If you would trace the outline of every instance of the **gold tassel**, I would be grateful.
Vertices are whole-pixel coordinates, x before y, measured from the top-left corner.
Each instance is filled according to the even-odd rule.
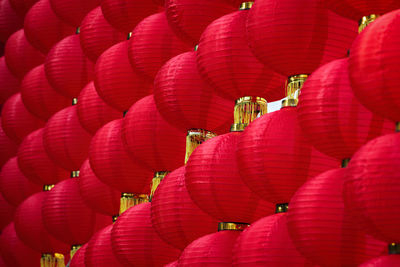
[[[185,164],[186,164],[190,156],[195,149],[201,144],[205,141],[212,138],[216,136],[216,134],[212,132],[206,130],[200,129],[190,129],[192,130],[188,130],[188,133],[186,139],[186,147]]]
[[[245,2],[241,3],[239,10],[246,10],[251,9],[254,3],[254,1],[247,1],[249,2]]]
[[[298,74],[300,75],[296,75],[289,77],[286,83],[286,94],[287,98],[282,101],[282,107],[290,107],[297,106],[298,102],[298,97],[301,89],[304,83],[307,79],[309,75],[307,74]]]
[[[64,255],[59,253],[55,253],[54,256],[56,263],[56,267],[65,267],[65,264]]]
[[[250,226],[251,225],[246,223],[242,223],[224,222],[220,222],[218,225],[218,231],[242,231],[246,229],[246,228]]]
[[[123,193],[121,194],[120,205],[120,215],[124,212],[131,207],[135,206],[142,203],[148,202],[148,196],[144,194],[138,194],[138,195],[130,193]]]
[[[358,32],[360,33],[371,23],[376,20],[379,16],[380,15],[372,14],[371,15],[362,17],[362,18],[359,22]]]
[[[70,257],[71,261],[72,259],[75,254],[80,248],[81,247],[83,246],[81,245],[72,245],[71,248],[70,253]]]
[[[267,101],[263,98],[259,97],[245,96],[246,97],[239,98],[236,102],[234,110],[234,123],[231,128],[231,132],[242,131],[253,121],[257,118],[267,113]]]
[[[288,203],[283,203],[281,204],[276,204],[276,209],[275,213],[283,213],[287,212],[289,207],[288,208]]]
[[[149,196],[150,201],[150,203],[152,199],[157,188],[161,182],[162,180],[169,172],[165,171],[161,171],[159,172],[155,172],[154,176],[152,180],[151,189],[150,198]]]
[[[46,254],[42,254],[40,261],[40,266],[43,267],[55,267],[56,261],[52,254],[44,253]]]
[[[71,178],[75,178],[79,177],[80,173],[80,171],[78,170],[74,171],[72,171],[70,175]]]
[[[43,187],[43,191],[49,191],[53,188],[54,188],[55,185],[53,184],[49,185],[44,185]]]

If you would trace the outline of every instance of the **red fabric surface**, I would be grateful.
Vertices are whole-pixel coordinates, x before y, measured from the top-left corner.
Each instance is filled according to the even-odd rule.
[[[0,230],[3,231],[4,227],[6,227],[9,223],[13,221],[16,208],[7,202],[4,198],[2,194],[0,194]]]
[[[375,113],[395,121],[400,121],[400,114],[398,110],[400,107],[400,98],[398,95],[398,85],[395,80],[398,75],[400,68],[397,63],[397,59],[400,58],[400,52],[396,48],[400,40],[400,11],[394,11],[378,19],[364,30],[354,42],[352,46],[349,61],[349,68],[351,84],[355,95],[362,104]]]
[[[142,163],[154,172],[161,171],[171,171],[183,165],[185,157],[186,143],[186,135],[169,124],[164,119],[159,113],[156,107],[153,94],[138,101],[130,108],[123,121],[122,136],[125,147],[135,160]]]
[[[85,267],[85,257],[86,251],[88,244],[85,244],[76,252],[70,263],[70,267]]]
[[[1,118],[0,121],[0,169],[9,159],[17,154],[18,146],[17,144],[13,141],[5,134],[3,129],[1,125]]]
[[[69,1],[61,0],[50,0],[50,4],[55,14],[62,20],[74,27],[79,27],[83,19],[89,11],[100,5],[101,0],[87,0],[83,1],[79,0],[67,0]]]
[[[310,74],[319,66],[335,59],[344,57],[357,34],[357,23],[339,16],[325,8],[323,0],[307,0],[303,1],[293,0],[257,0],[250,11],[247,21],[247,35],[249,44],[254,54],[264,63],[283,75],[288,76],[299,74]]]
[[[387,250],[387,244],[377,240],[363,233],[357,222],[353,219],[345,208],[342,198],[342,193],[344,181],[347,169],[333,169],[317,176],[306,183],[298,190],[291,200],[288,213],[287,222],[289,233],[296,247],[306,258],[319,265],[326,266],[356,266],[370,259],[384,254]]]
[[[313,146],[323,153],[341,160],[349,158],[364,144],[370,140],[384,134],[393,133],[395,130],[395,124],[367,110],[355,97],[351,88],[348,73],[348,59],[340,59],[324,65],[315,71],[307,80],[301,90],[298,108],[298,116],[299,124],[305,135]]]
[[[77,107],[79,120],[83,128],[93,135],[105,124],[111,121],[122,117],[123,113],[110,106],[104,102],[102,98],[98,94],[95,87],[93,82],[90,82],[86,87],[82,89],[78,98],[78,102]]]
[[[274,101],[284,98],[286,77],[276,73],[267,66],[263,64],[255,58],[248,46],[246,41],[243,37],[246,33],[246,20],[249,10],[242,10],[224,16],[211,23],[206,29],[201,36],[196,60],[199,71],[201,75],[216,91],[220,96],[234,101],[239,98],[245,96],[255,96],[262,97],[270,101]]]
[[[85,54],[91,61],[96,62],[97,58],[105,51],[110,47],[119,42],[126,40],[127,34],[121,32],[114,28],[108,23],[104,17],[100,7],[97,7],[88,13],[82,22],[80,30],[80,40],[83,51]]]
[[[232,251],[236,241],[241,232],[239,231],[223,231],[211,234],[202,237],[192,242],[182,253],[178,261],[178,266],[193,266],[197,267],[204,266],[225,266],[227,267],[232,266],[233,261],[232,257],[233,255]]]
[[[186,187],[192,200],[204,211],[214,217],[223,222],[230,222],[251,223],[267,215],[274,213],[276,207],[268,202],[262,200],[245,185],[240,177],[235,152],[241,133],[239,132],[234,132],[215,137],[207,141],[201,145],[194,151],[190,157],[186,167]]]
[[[16,207],[21,203],[28,197],[33,194],[42,190],[40,186],[35,184],[29,180],[24,175],[18,167],[17,158],[13,157],[1,168],[0,177],[0,189],[3,196],[6,200],[8,202]]]
[[[46,77],[44,69],[44,65],[43,64],[34,68],[26,74],[20,86],[22,100],[27,109],[33,114],[38,117],[45,121],[46,121],[54,114],[62,109],[67,107],[71,105],[72,100],[64,96],[57,92],[54,88],[50,86]]]
[[[177,267],[178,265],[178,261],[174,261],[168,264],[164,265],[164,267]]]
[[[386,267],[399,266],[400,264],[400,256],[398,255],[389,255],[385,256],[382,256],[371,260],[360,265],[359,267]]]
[[[113,46],[103,53],[98,60],[95,67],[95,83],[96,89],[101,97],[110,105],[122,112],[128,110],[130,106],[143,97],[151,94],[153,84],[142,77],[131,68],[128,57],[128,41],[124,41]]]
[[[7,66],[5,61],[5,57],[4,56],[0,58],[0,103],[2,104],[12,95],[18,92],[19,90],[20,82],[12,73]]]
[[[40,0],[9,0],[10,3],[12,7],[15,11],[20,17],[24,17],[29,10],[35,3],[39,1]]]
[[[50,5],[49,0],[40,0],[34,5],[32,7],[26,15],[24,22],[24,28],[26,37],[31,44],[36,48],[42,52],[47,54],[52,47],[54,45],[65,37],[75,32],[76,28],[70,26],[65,23],[58,18],[53,11]]]
[[[135,28],[132,33],[133,38],[130,38],[128,52],[130,62],[135,71],[139,71],[140,75],[152,81],[163,64],[167,62],[171,58],[179,54],[193,49],[194,48],[186,44],[177,37],[167,23],[165,12],[160,12],[143,19]]]
[[[10,97],[3,106],[1,111],[2,115],[2,126],[4,131],[8,137],[16,143],[20,144],[25,136],[37,129],[42,128],[45,124],[45,122],[35,116],[27,110],[22,101],[21,97],[21,93],[17,93]]]
[[[302,132],[297,119],[297,107],[288,107],[278,111],[267,114],[251,123],[245,130],[238,144],[237,153],[238,166],[242,178],[245,184],[251,188],[259,197],[276,204],[287,203],[299,187],[307,180],[324,171],[341,166],[340,162],[319,152],[308,143],[306,137]]]
[[[99,179],[106,184],[124,193],[131,193],[146,194],[150,192],[150,186],[153,173],[149,170],[130,158],[124,147],[121,134],[122,124],[122,119],[121,119],[110,122],[97,131],[96,135],[93,138],[90,147],[89,158],[91,166],[94,172]]]
[[[214,93],[212,88],[203,81],[200,76],[196,66],[196,52],[187,52],[173,58],[164,65],[160,70],[154,82],[154,95],[158,110],[163,117],[172,125],[185,132],[190,129],[203,129],[215,132],[219,134],[228,132],[233,119],[234,103],[218,96]]]
[[[80,44],[79,35],[75,34],[76,35],[71,35],[65,38],[52,48],[47,57],[45,63],[45,71],[49,82],[52,87],[62,94],[68,97],[77,97],[84,86],[94,78],[94,64],[84,55]]]
[[[80,169],[79,185],[80,193],[83,199],[88,206],[97,212],[111,217],[119,214],[120,204],[121,192],[114,189],[105,184],[97,178],[90,166],[89,160],[86,160],[82,165]]]
[[[10,4],[10,0],[3,0],[1,1],[0,2],[0,41],[4,43],[5,43],[11,34],[12,34],[23,27],[23,19],[19,16],[17,14]]]
[[[162,181],[158,187],[152,199],[151,208],[151,213],[152,225],[161,238],[166,242],[177,248],[182,250],[194,240],[207,234],[213,233],[218,230],[218,221],[199,209],[190,197],[185,185],[185,167],[183,166],[168,174]]]
[[[78,118],[77,110],[77,106],[71,106],[60,111],[50,118],[44,129],[43,138],[44,147],[51,160],[68,171],[72,171],[79,170],[81,165],[88,155],[90,142],[92,137],[81,125]]]
[[[133,207],[124,212],[117,220],[111,232],[112,248],[114,253],[119,261],[125,266],[161,266],[177,259],[180,254],[180,250],[174,248],[160,239],[151,224],[151,203],[144,203]]]

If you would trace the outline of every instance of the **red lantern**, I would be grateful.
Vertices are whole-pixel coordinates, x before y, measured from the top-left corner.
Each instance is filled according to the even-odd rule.
[[[72,98],[77,97],[84,86],[94,78],[94,64],[84,55],[80,45],[79,36],[75,34],[67,37],[55,45],[48,54],[45,64],[45,71],[49,82],[57,91],[66,96]]]
[[[161,67],[171,58],[179,54],[192,49],[194,49],[186,44],[177,37],[167,23],[165,12],[160,12],[143,19],[135,28],[132,33],[133,38],[130,39],[129,49],[128,53],[130,62],[135,71],[137,71],[145,78],[150,79],[152,82]]]
[[[79,0],[71,0],[67,1],[61,0],[50,0],[50,4],[55,14],[62,20],[66,22],[70,25],[74,27],[79,27],[83,18],[85,17],[87,13],[99,5],[101,1],[99,0],[87,0],[83,1]]]
[[[395,124],[379,116],[372,113],[359,103],[353,94],[348,76],[348,59],[340,59],[327,64],[321,67],[317,70],[308,78],[303,87],[299,98],[298,115],[299,123],[305,135],[313,146],[323,153],[341,160],[349,158],[364,144],[370,140],[381,135],[395,132]]]
[[[50,86],[46,77],[44,69],[44,64],[36,67],[26,74],[21,84],[21,94],[22,100],[29,111],[36,116],[46,121],[54,114],[62,109],[67,107],[71,105],[71,99],[67,98],[59,93]]]
[[[70,263],[70,267],[80,267],[85,266],[85,257],[86,251],[88,244],[86,244],[84,245],[78,249],[78,250],[75,254],[73,258],[72,258]]]
[[[19,90],[20,82],[11,72],[8,68],[5,61],[5,57],[3,56],[4,57],[0,57],[0,82],[1,86],[0,91],[0,103],[2,104],[12,95],[18,92]]]
[[[163,266],[165,267],[177,267],[178,265],[178,261],[174,261],[166,265]]]
[[[0,119],[0,168],[12,157],[16,155],[18,147],[18,145],[7,136],[4,131],[2,127],[2,123]]]
[[[382,256],[371,260],[360,265],[359,267],[385,267],[398,266],[400,263],[400,256],[398,255],[390,255],[386,256]]]
[[[88,155],[89,147],[92,136],[85,130],[83,128],[79,122],[76,106],[71,106],[60,111],[50,118],[44,129],[43,137],[43,141],[45,149],[51,159],[60,166],[69,171],[78,171],[81,165]]]
[[[24,17],[29,10],[38,0],[9,0],[10,3],[12,7],[15,11],[20,17]]]
[[[290,235],[297,249],[308,259],[316,264],[324,266],[356,266],[369,259],[383,254],[387,246],[382,242],[374,239],[364,234],[359,226],[345,209],[342,197],[343,184],[347,169],[333,169],[317,176],[306,183],[298,190],[291,200],[288,211],[287,224]]]
[[[112,248],[118,260],[125,266],[131,265],[136,266],[161,266],[175,260],[179,257],[180,251],[174,248],[160,239],[160,238],[152,226],[151,221],[150,203],[143,203],[129,209],[120,216],[114,225],[111,234]]]
[[[93,135],[105,124],[111,121],[122,117],[122,113],[105,103],[99,96],[97,92],[93,82],[91,82],[84,88],[83,88],[78,98],[79,100],[77,106],[79,120],[83,128]]]
[[[32,45],[43,53],[47,54],[52,47],[54,45],[65,37],[74,33],[76,29],[66,24],[57,17],[51,8],[49,0],[40,0],[34,5],[32,7],[26,15],[24,22],[24,29],[26,37]]]
[[[11,34],[12,34],[23,27],[23,21],[20,16],[17,15],[17,14],[12,7],[9,0],[2,0],[0,3],[0,41],[4,43],[5,43]]]
[[[2,108],[2,126],[4,131],[14,142],[18,144],[22,142],[23,138],[33,131],[42,127],[45,125],[45,122],[41,120],[28,111],[24,105],[21,98],[21,94],[17,93],[9,98]]]
[[[0,194],[0,230],[3,231],[4,229],[9,223],[13,221],[14,217],[15,210],[16,208],[7,202],[4,198],[2,194]]]
[[[105,51],[110,47],[119,42],[127,39],[127,35],[121,32],[114,28],[108,23],[104,17],[100,7],[97,7],[87,14],[82,22],[82,26],[80,28],[80,40],[83,51],[88,58],[93,62],[96,62],[97,58]]]
[[[140,75],[133,71],[130,65],[128,57],[128,40],[117,44],[110,48],[99,57],[95,67],[95,82],[96,88],[100,96],[110,105],[123,112],[129,109],[131,105],[143,97],[151,94],[152,88],[152,84],[147,80],[143,79]]]

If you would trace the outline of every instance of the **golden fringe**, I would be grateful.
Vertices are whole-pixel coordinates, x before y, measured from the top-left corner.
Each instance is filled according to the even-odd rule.
[[[157,188],[161,182],[162,180],[169,172],[165,171],[161,171],[159,172],[155,172],[154,177],[153,176],[151,187],[150,200],[150,202],[153,197]]]
[[[216,136],[216,134],[212,132],[202,129],[189,129],[188,132],[186,139],[186,147],[185,164],[186,164],[190,156],[197,147],[205,141],[212,138]]]
[[[148,196],[144,194],[140,194],[138,195],[130,193],[123,193],[121,194],[120,205],[120,215],[124,212],[131,207],[135,206],[142,203],[148,202]]]

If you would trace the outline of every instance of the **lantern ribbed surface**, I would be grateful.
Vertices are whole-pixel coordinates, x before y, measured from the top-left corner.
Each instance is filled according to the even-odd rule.
[[[83,18],[84,18],[87,13],[99,5],[100,5],[101,0],[87,0],[83,1],[79,0],[70,0],[66,1],[62,0],[50,0],[50,4],[55,14],[62,20],[74,27],[79,27]]]
[[[177,267],[178,265],[178,261],[174,261],[168,264],[164,265],[164,267]]]
[[[17,154],[18,147],[17,143],[16,143],[6,135],[2,127],[2,123],[0,118],[0,166],[3,166],[9,159]]]
[[[85,258],[86,250],[88,245],[87,243],[80,248],[78,250],[74,255],[70,263],[70,267],[85,267]]]
[[[5,200],[2,194],[0,194],[0,229],[3,231],[6,226],[11,222],[13,221],[16,208]]]
[[[398,255],[386,255],[388,256],[383,256],[376,258],[373,259],[360,265],[359,267],[387,267],[396,266],[400,265],[400,256]]]
[[[20,17],[24,17],[29,10],[35,3],[39,1],[40,0],[9,0],[10,3],[12,7],[15,11]]]
[[[19,16],[18,16],[16,12],[12,7],[9,0],[4,0],[0,2],[0,41],[4,43],[6,42],[10,35],[11,35],[15,32],[23,27],[23,19]]]
[[[0,103],[2,104],[11,96],[19,91],[20,82],[17,78],[17,77],[13,75],[6,64],[4,55],[3,57],[0,57],[0,88]]]

